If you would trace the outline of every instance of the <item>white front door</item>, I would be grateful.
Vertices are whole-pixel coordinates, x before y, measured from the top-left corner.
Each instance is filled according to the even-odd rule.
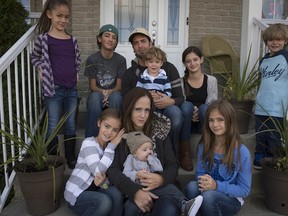
[[[109,24],[109,23],[114,25],[118,28],[120,36],[119,37],[119,42],[116,51],[121,54],[126,58],[128,68],[131,64],[131,60],[135,58],[135,56],[131,45],[128,41],[128,37],[133,30],[138,27],[143,27],[149,30],[150,34],[155,41],[155,45],[158,46],[166,52],[168,60],[175,65],[179,72],[180,76],[183,76],[184,68],[181,58],[183,50],[188,46],[188,24],[189,4],[189,0],[101,0],[101,4],[100,25]]]

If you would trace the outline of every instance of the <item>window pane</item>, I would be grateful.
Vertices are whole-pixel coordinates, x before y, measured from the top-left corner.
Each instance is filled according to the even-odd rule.
[[[119,31],[119,42],[127,42],[130,34],[134,29],[138,27],[142,27],[148,29],[149,11],[149,0],[115,0],[114,16],[115,18],[114,22]]]
[[[168,11],[168,22],[167,31],[168,29],[167,41],[168,45],[178,45],[179,41],[179,0],[169,0]]]
[[[288,14],[288,1],[286,0],[263,0],[262,12],[262,18],[271,19],[286,19]]]

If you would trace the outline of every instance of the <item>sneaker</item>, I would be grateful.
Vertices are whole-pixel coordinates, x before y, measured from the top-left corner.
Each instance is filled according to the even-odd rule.
[[[185,204],[184,216],[195,216],[197,213],[202,203],[203,199],[204,198],[200,195],[195,198],[187,201]]]
[[[260,162],[261,161],[255,160],[254,160],[253,164],[253,168],[257,170],[262,170],[262,166]]]

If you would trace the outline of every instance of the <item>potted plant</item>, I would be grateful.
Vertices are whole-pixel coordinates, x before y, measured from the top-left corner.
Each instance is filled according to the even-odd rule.
[[[13,156],[13,154],[8,157],[7,161],[0,165],[0,167],[7,166],[11,166],[16,173],[27,206],[28,212],[32,215],[47,215],[57,210],[60,206],[61,196],[60,196],[63,183],[63,176],[65,164],[65,159],[58,155],[49,155],[47,148],[54,136],[56,136],[59,130],[66,120],[69,115],[68,114],[63,116],[50,136],[46,137],[48,126],[48,115],[45,116],[42,122],[39,119],[37,128],[31,127],[28,121],[23,119],[16,119],[16,123],[22,129],[22,133],[26,135],[28,139],[25,139],[16,132],[10,131],[8,127],[0,128],[0,135],[5,138],[5,145],[13,145],[15,149],[19,149],[18,153]],[[25,140],[31,141],[26,143]]]
[[[223,88],[223,97],[227,99],[232,104],[236,111],[237,117],[238,122],[239,132],[243,134],[248,132],[249,125],[252,114],[252,111],[254,104],[255,97],[259,86],[261,77],[260,78],[258,65],[259,59],[254,63],[250,70],[250,62],[251,48],[250,48],[247,59],[242,72],[240,72],[240,67],[239,72],[235,74],[227,73],[223,75],[226,80],[226,84]]]
[[[275,152],[273,158],[264,158],[261,162],[263,168],[262,172],[263,176],[265,195],[265,203],[268,208],[274,212],[285,215],[288,215],[288,189],[287,191],[288,185],[288,111],[286,111],[286,119],[285,116],[285,110],[284,115],[283,124],[279,124],[271,119],[276,127],[276,131],[281,135],[282,145]]]

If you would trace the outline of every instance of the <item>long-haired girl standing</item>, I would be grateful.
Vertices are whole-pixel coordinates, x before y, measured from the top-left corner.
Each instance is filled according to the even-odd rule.
[[[67,33],[66,29],[68,25],[71,11],[71,7],[67,0],[47,0],[44,6],[44,9],[35,30],[40,34],[35,41],[35,46],[31,55],[32,63],[37,69],[42,83],[43,97],[44,95],[46,109],[48,113],[48,126],[47,137],[50,135],[59,121],[63,113],[68,113],[69,116],[65,123],[65,130],[64,134],[65,146],[65,156],[67,160],[68,167],[72,169],[74,168],[76,163],[75,150],[75,143],[76,129],[75,118],[78,95],[77,86],[78,74],[80,67],[81,60],[77,40],[72,36]],[[54,137],[47,150],[49,154],[56,154],[57,152],[58,137]]]

